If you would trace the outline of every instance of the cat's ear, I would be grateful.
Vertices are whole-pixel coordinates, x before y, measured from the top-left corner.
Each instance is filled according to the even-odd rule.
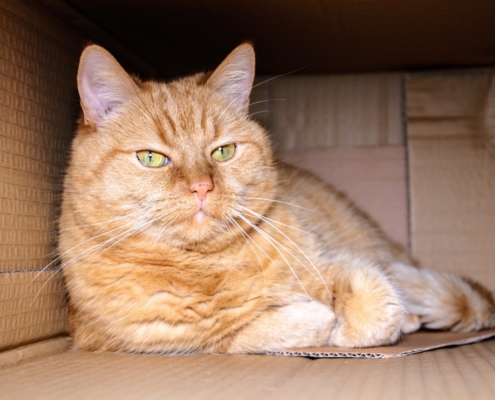
[[[91,45],[86,47],[81,56],[78,73],[77,80],[81,103],[84,115],[84,122],[87,124],[94,124],[98,126],[108,113],[128,101],[138,90],[137,86],[133,80],[125,71],[110,53],[101,47],[96,45]]]
[[[248,111],[249,97],[252,87],[255,70],[255,56],[253,48],[250,44],[245,43],[233,50],[208,79],[207,84],[219,93],[230,102],[230,104],[246,112]]]

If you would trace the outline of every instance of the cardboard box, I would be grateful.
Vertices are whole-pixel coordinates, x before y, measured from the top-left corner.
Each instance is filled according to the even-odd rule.
[[[172,68],[195,69],[192,61],[153,36],[138,53],[127,35],[131,32],[142,42],[146,30],[128,31],[108,20],[113,2],[0,0],[0,399],[97,398],[280,398],[475,399],[494,398],[495,340],[480,341],[495,335],[495,330],[469,335],[422,333],[408,336],[395,346],[375,349],[292,349],[279,355],[207,356],[158,356],[72,351],[65,330],[65,293],[57,265],[50,265],[55,249],[56,227],[63,172],[78,112],[75,78],[79,54],[87,41],[96,41],[111,50],[127,67],[145,76],[170,74]],[[389,57],[384,53],[366,59],[363,48],[335,48],[335,70],[327,57],[320,58],[304,73],[272,79],[273,75],[260,76],[257,81],[270,80],[254,89],[253,101],[274,100],[253,106],[252,113],[271,130],[280,158],[311,170],[338,186],[382,225],[390,236],[408,247],[426,266],[469,275],[495,291],[495,71],[473,67],[494,65],[493,38],[482,35],[495,25],[492,3],[479,0],[464,10],[460,1],[450,8],[432,7],[430,15],[446,14],[444,21],[478,24],[464,34],[456,60],[444,47],[443,53],[413,52],[412,38],[395,38],[387,43],[408,45],[404,56]],[[307,23],[306,44],[316,34],[343,27],[324,27],[316,5],[306,7],[294,0],[286,3],[257,1],[232,7],[231,13],[253,23],[250,35],[261,35],[265,28],[254,23],[260,15],[270,16],[271,8],[284,11],[281,19],[273,22],[273,41],[283,39],[278,28],[299,12],[318,17],[318,24]],[[391,2],[382,14],[367,14],[357,5],[342,4],[340,12],[366,22],[366,16],[374,15],[384,30],[407,18]],[[176,15],[166,15],[167,22],[184,19],[203,24],[198,8],[209,7],[211,19],[226,3],[203,5],[193,2],[167,2]],[[268,57],[260,71],[269,75],[301,67],[288,57],[284,65],[264,54],[261,40],[259,58]],[[460,70],[409,74],[409,66],[466,66]],[[179,45],[202,54],[199,48],[177,32]],[[217,50],[219,60],[236,44],[223,40]],[[287,41],[304,47],[301,37],[286,31]],[[367,26],[361,25],[344,40],[365,35]],[[404,356],[429,349],[472,342],[477,343]],[[161,56],[145,53],[159,41]],[[138,11],[144,15],[153,11],[150,1]],[[360,73],[312,75],[308,72],[356,72]],[[485,41],[477,47],[469,47],[470,40]],[[316,54],[319,48],[313,43],[309,52],[300,54]],[[456,29],[451,29],[452,41],[460,40]],[[414,15],[422,9],[411,5],[409,11]],[[206,66],[215,64],[205,54]],[[289,54],[279,41],[281,54]],[[122,10],[129,6],[129,1],[122,1]]]

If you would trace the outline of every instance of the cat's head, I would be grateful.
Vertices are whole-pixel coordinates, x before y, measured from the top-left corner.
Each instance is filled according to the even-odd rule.
[[[131,234],[173,246],[204,251],[215,250],[240,233],[237,225],[246,226],[244,218],[254,221],[267,210],[275,193],[276,177],[269,140],[264,130],[248,116],[249,97],[254,76],[254,52],[251,45],[244,44],[236,48],[211,74],[199,74],[168,83],[142,82],[128,75],[110,53],[95,45],[87,47],[82,54],[78,74],[78,85],[83,113],[73,145],[70,165],[65,184],[63,213],[70,214],[72,223],[87,227],[94,234],[109,232],[124,237]]]

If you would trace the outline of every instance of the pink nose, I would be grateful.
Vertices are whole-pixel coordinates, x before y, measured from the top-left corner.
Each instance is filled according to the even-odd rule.
[[[207,195],[207,193],[213,190],[213,183],[209,180],[200,180],[202,181],[195,182],[190,185],[189,189],[191,193],[196,193],[198,200],[202,202],[206,199]]]

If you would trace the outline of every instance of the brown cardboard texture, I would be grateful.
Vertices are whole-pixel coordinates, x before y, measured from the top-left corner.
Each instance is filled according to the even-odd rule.
[[[188,399],[289,399],[342,400],[355,399],[378,400],[415,400],[428,398],[443,400],[492,400],[494,391],[495,339],[470,345],[426,352],[412,356],[383,359],[313,359],[306,357],[280,357],[261,355],[198,355],[170,357],[112,353],[90,353],[82,351],[65,351],[12,367],[0,370],[0,398],[11,400],[35,399],[39,400],[66,399]]]
[[[285,162],[310,171],[318,175],[324,180],[340,190],[364,211],[372,217],[392,239],[404,246],[408,246],[409,241],[407,189],[406,151],[404,146],[361,146],[359,147],[345,147],[321,148],[302,150],[290,150],[278,153],[278,157]]]
[[[56,271],[56,265],[48,264],[55,254],[56,226],[64,164],[76,118],[78,102],[75,88],[76,60],[79,55],[80,39],[57,19],[30,2],[2,0],[0,4],[0,351],[60,335],[65,333],[66,310],[61,276]]]
[[[320,74],[379,71],[398,71],[414,67],[423,69],[448,68],[465,66],[492,66],[495,61],[493,27],[495,23],[495,3],[490,0],[419,0],[400,2],[389,0],[327,0],[315,1],[293,0],[253,0],[234,3],[230,0],[218,0],[211,2],[192,0],[145,1],[137,7],[135,0],[41,0],[60,14],[64,20],[83,30],[85,34],[93,33],[94,29],[83,25],[81,17],[70,12],[74,9],[79,10],[96,25],[104,28],[136,54],[142,55],[162,74],[186,73],[214,67],[238,43],[251,39],[259,49],[258,72],[278,75],[297,70],[303,73]],[[95,39],[91,34],[90,39],[99,42],[100,34]]]
[[[411,76],[407,83],[408,152],[410,184],[410,199],[411,245],[413,254],[421,260],[424,266],[463,274],[481,282],[491,290],[495,290],[495,155],[485,133],[492,129],[493,101],[493,73],[489,72],[478,74],[453,74],[441,76]]]

